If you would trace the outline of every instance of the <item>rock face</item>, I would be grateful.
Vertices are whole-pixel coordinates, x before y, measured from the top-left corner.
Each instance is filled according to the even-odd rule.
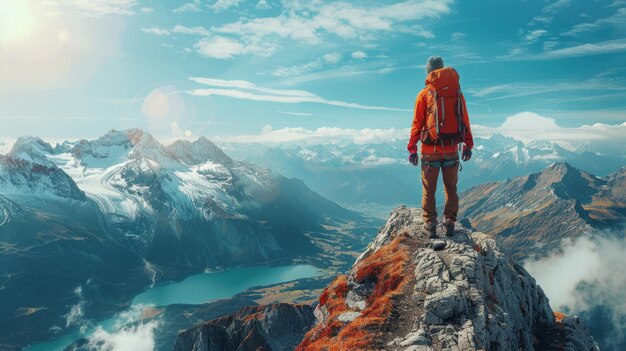
[[[174,347],[174,351],[210,351],[214,350],[269,351],[293,350],[307,331],[311,328],[315,321],[312,307],[307,305],[294,305],[281,303],[262,306],[254,306],[246,307],[234,314],[206,322],[179,334]]]
[[[356,349],[419,350],[599,350],[582,319],[553,312],[542,290],[524,268],[517,264],[499,248],[495,241],[487,235],[460,227],[453,238],[447,238],[445,247],[434,250],[432,241],[422,237],[418,230],[422,223],[420,210],[401,207],[395,209],[375,240],[357,261],[347,276],[340,276],[325,290],[315,311],[318,323],[305,337],[297,350],[351,350]]]

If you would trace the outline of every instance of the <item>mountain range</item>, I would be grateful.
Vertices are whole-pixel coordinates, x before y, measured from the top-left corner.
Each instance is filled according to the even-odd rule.
[[[388,207],[403,203],[419,203],[421,188],[418,170],[407,163],[406,141],[400,140],[383,143],[358,144],[341,141],[323,144],[301,144],[287,143],[278,145],[274,144],[253,143],[247,144],[225,142],[220,144],[232,157],[266,165],[286,176],[301,179],[314,190],[326,197],[349,207],[369,211],[374,207],[380,207],[378,214],[386,215]],[[485,182],[499,181],[540,171],[556,161],[564,161],[584,171],[601,176],[607,175],[620,169],[626,161],[626,152],[615,150],[603,154],[584,145],[575,150],[569,150],[556,143],[547,141],[534,141],[526,143],[496,133],[488,138],[476,138],[472,161],[463,163],[459,179],[459,189],[466,189]]]
[[[8,153],[0,157],[0,297],[0,344],[18,345],[48,338],[60,331],[78,327],[81,317],[100,318],[127,305],[131,296],[149,285],[208,269],[217,269],[250,264],[288,262],[297,257],[313,257],[324,252],[311,232],[329,232],[325,227],[361,218],[358,214],[343,208],[311,191],[302,181],[286,178],[265,168],[234,160],[204,137],[194,141],[181,141],[165,146],[143,130],[130,129],[123,131],[112,130],[98,139],[61,143],[53,146],[36,137],[19,138]]]

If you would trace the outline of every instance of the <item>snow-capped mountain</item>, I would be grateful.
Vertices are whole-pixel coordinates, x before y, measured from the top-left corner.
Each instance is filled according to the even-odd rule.
[[[37,185],[54,194],[70,189],[96,203],[111,227],[124,233],[126,239],[134,249],[149,260],[160,262],[165,256],[161,249],[171,253],[172,247],[182,250],[175,262],[182,266],[208,264],[206,260],[217,255],[225,255],[233,260],[254,257],[267,260],[284,255],[284,246],[300,243],[299,247],[305,250],[313,249],[301,232],[317,225],[323,216],[341,217],[353,215],[318,196],[294,180],[286,179],[264,168],[233,160],[207,139],[201,138],[193,142],[181,140],[165,147],[148,133],[138,129],[111,131],[96,140],[81,140],[73,145],[67,143],[54,148],[37,138],[20,138],[6,158],[4,172],[12,176],[13,184],[22,184],[14,179],[28,165],[26,172]],[[289,243],[282,243],[277,239],[288,230],[286,226],[293,226]],[[32,177],[40,170],[48,176],[45,180]],[[228,231],[247,233],[242,237],[222,234]],[[22,193],[21,187],[15,187],[14,193]],[[20,167],[10,168],[14,163]]]

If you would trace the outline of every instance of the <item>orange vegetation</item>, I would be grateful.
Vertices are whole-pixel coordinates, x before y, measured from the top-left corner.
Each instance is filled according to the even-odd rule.
[[[404,242],[407,236],[400,236],[358,264],[354,278],[358,282],[370,282],[374,284],[374,289],[368,300],[366,309],[362,311],[361,315],[349,323],[340,322],[337,317],[348,310],[345,300],[348,291],[347,276],[341,276],[335,279],[324,291],[320,299],[320,305],[324,307],[328,313],[327,323],[318,325],[308,332],[302,342],[295,350],[300,351],[327,350],[352,350],[375,349],[375,343],[380,340],[383,330],[389,321],[395,302],[396,296],[402,294],[405,287],[413,275],[410,269],[410,261],[409,252]]]
[[[564,313],[558,312],[554,311],[556,312],[553,312],[554,315],[557,323],[561,323],[566,316]]]

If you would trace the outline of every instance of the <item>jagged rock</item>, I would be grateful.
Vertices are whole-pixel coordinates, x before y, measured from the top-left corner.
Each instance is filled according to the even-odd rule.
[[[326,347],[330,350],[367,349],[408,350],[445,350],[454,351],[477,350],[546,350],[559,349],[592,351],[599,350],[583,321],[577,317],[566,318],[558,322],[542,290],[528,272],[500,249],[495,240],[484,234],[458,225],[455,237],[447,238],[447,245],[437,250],[431,242],[420,235],[418,229],[422,224],[420,211],[402,206],[394,210],[386,224],[364,254],[359,257],[348,276],[337,280],[327,288],[324,304],[320,303],[316,315],[323,316],[300,344],[298,350],[320,350]],[[347,293],[338,288],[340,279],[347,282]],[[407,258],[400,268],[398,260],[403,258]],[[368,334],[362,335],[364,329]]]
[[[447,243],[445,240],[433,240],[432,245],[434,250],[437,251],[442,250],[446,247]]]
[[[361,315],[361,313],[359,312],[347,312],[340,315],[339,315],[338,319],[343,322],[350,322],[352,321]]]
[[[234,314],[206,322],[180,333],[174,346],[174,351],[206,351],[219,350],[260,351],[264,350],[269,351],[292,350],[298,343],[306,332],[313,324],[315,320],[312,307],[307,305],[294,305],[283,303],[268,305],[246,307]]]

